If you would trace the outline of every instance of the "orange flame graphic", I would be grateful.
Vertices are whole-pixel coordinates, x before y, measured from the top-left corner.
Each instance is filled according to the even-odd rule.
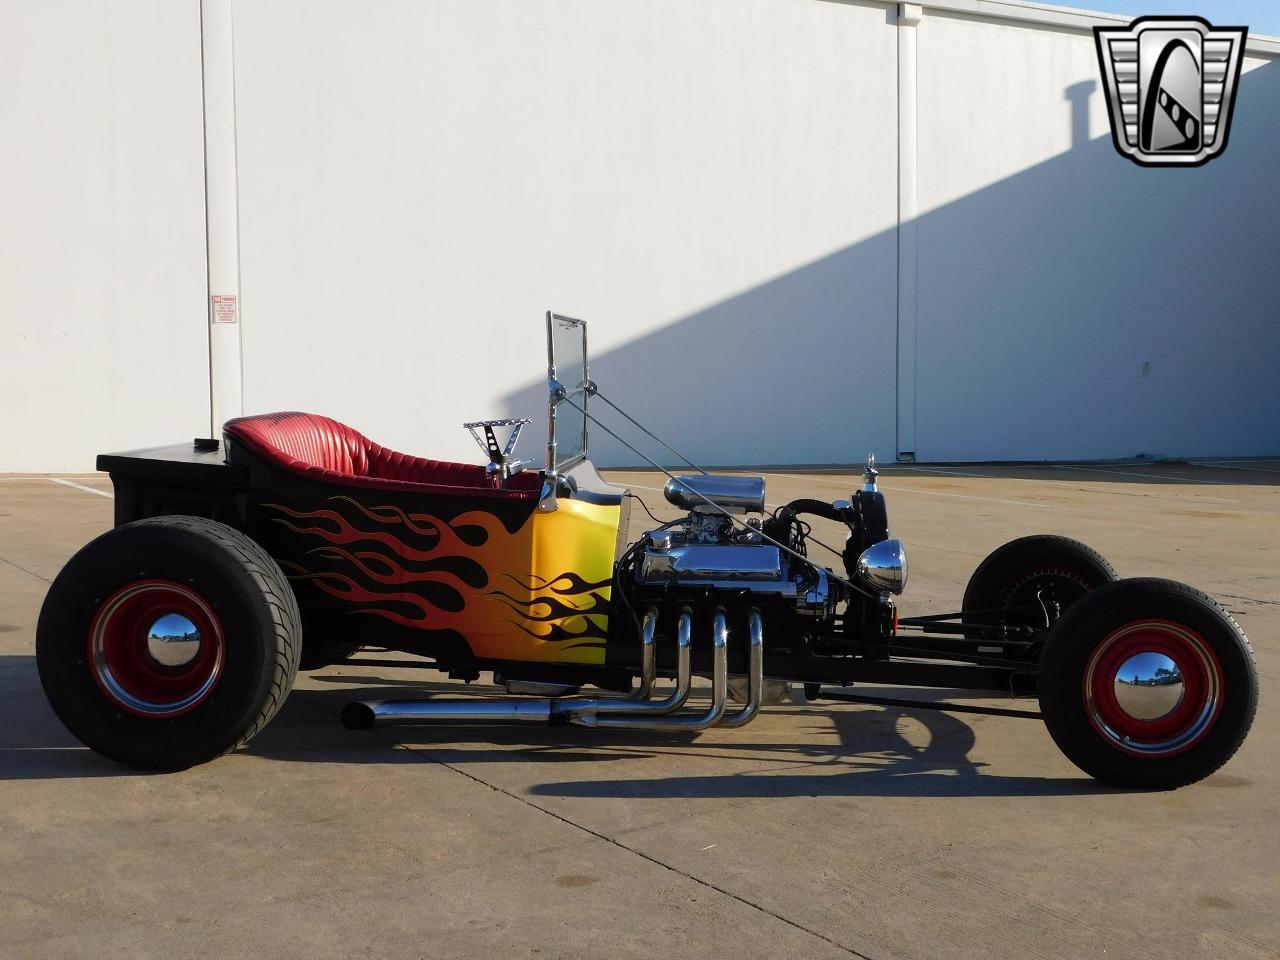
[[[479,508],[448,521],[424,512],[409,512],[392,505],[368,506],[347,495],[330,497],[325,508],[303,510],[276,503],[265,505],[275,522],[295,534],[305,545],[287,565],[291,580],[309,583],[359,612],[372,614],[413,629],[457,631],[480,658],[601,663],[609,617],[613,553],[620,508],[565,501],[555,513],[533,513],[512,533],[497,516]],[[557,572],[547,577],[538,570],[549,565]]]

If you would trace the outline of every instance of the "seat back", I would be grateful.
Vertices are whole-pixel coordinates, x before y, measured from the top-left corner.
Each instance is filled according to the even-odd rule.
[[[405,454],[380,446],[352,428],[330,418],[302,412],[283,412],[243,417],[228,421],[223,428],[228,441],[228,460],[236,462],[243,447],[274,466],[332,482],[368,486],[413,486],[444,494],[466,494],[524,499],[536,496],[541,483],[536,473],[513,476],[508,489],[498,489],[482,465],[443,462]]]
[[[362,476],[368,473],[370,441],[356,430],[325,416],[296,412],[284,412],[239,418],[228,422],[224,429],[232,437],[259,451],[275,454],[274,459],[345,475]]]

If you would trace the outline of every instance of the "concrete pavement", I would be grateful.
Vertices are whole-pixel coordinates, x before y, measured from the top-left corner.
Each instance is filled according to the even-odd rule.
[[[1090,542],[1125,575],[1169,575],[1209,590],[1236,615],[1256,649],[1264,691],[1255,729],[1234,761],[1204,783],[1172,793],[1126,793],[1098,786],[1061,757],[1039,721],[848,704],[781,704],[743,730],[679,736],[566,729],[469,730],[407,728],[351,734],[336,719],[351,695],[403,694],[410,684],[456,687],[433,672],[340,665],[302,676],[280,716],[240,753],[178,775],[140,775],[88,753],[61,728],[44,701],[34,669],[33,627],[48,582],[74,550],[110,525],[109,484],[103,477],[0,479],[0,957],[728,957],[1010,958],[1099,956],[1272,958],[1280,956],[1280,698],[1280,537],[1280,462],[1223,465],[889,468],[882,479],[894,535],[905,539],[912,564],[905,613],[955,609],[972,568],[999,543],[1032,532],[1059,532]],[[847,496],[854,473],[769,471],[769,501]],[[655,474],[620,473],[661,517],[671,516]],[[815,534],[837,544],[840,532],[819,522]],[[634,510],[633,534],[649,522]]]

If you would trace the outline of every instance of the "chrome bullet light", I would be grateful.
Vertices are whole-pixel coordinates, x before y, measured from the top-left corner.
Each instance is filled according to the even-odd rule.
[[[858,577],[874,588],[900,595],[906,586],[908,573],[907,558],[901,541],[897,539],[888,539],[872,545],[861,554],[857,562]]]

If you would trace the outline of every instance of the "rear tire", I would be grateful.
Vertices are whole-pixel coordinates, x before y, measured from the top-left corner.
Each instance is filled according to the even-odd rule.
[[[1116,571],[1101,554],[1079,541],[1058,535],[1034,535],[1013,540],[996,549],[980,564],[971,577],[965,591],[962,606],[965,624],[1045,627],[1045,616],[1037,595],[1056,605],[1060,614],[1091,591],[1117,579]]]
[[[294,683],[301,649],[300,617],[294,594],[279,566],[257,543],[230,527],[205,518],[168,515],[119,526],[81,548],[55,579],[43,604],[37,628],[37,666],[48,701],[69,731],[93,750],[122,763],[143,769],[178,770],[214,759],[249,741],[276,714]]]
[[[1193,783],[1215,772],[1236,752],[1251,727],[1257,709],[1258,683],[1254,653],[1236,621],[1208,595],[1180,582],[1151,578],[1134,578],[1101,587],[1077,603],[1051,630],[1040,661],[1039,698],[1046,727],[1064,754],[1083,771],[1100,780],[1116,786],[1168,790]]]

